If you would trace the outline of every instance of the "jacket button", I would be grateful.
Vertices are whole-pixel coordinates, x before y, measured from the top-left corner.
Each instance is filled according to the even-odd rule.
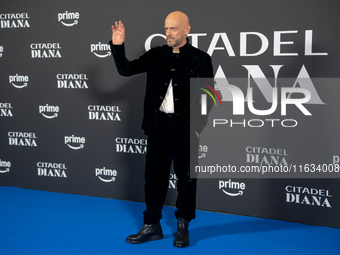
[[[176,69],[171,69],[171,71],[176,71]]]
[[[160,99],[163,99],[163,96],[160,96]]]
[[[168,86],[168,84],[169,83],[165,82],[165,86]]]

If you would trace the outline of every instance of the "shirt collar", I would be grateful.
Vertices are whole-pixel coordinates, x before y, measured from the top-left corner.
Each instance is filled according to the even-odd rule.
[[[186,40],[187,41],[185,45],[179,48],[179,53],[174,53],[176,54],[180,54],[180,55],[184,54],[189,47],[189,40],[187,37]],[[168,48],[172,51],[170,52],[173,52],[173,48],[171,47]]]
[[[183,46],[179,48],[179,53],[183,52],[187,50],[189,46],[189,40],[190,39],[186,38],[186,44]]]

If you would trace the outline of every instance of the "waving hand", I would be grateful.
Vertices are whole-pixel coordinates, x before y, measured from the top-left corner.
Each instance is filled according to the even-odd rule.
[[[112,25],[112,44],[115,45],[120,45],[124,43],[125,39],[125,29],[124,25],[121,21],[117,22],[116,20],[115,25]]]

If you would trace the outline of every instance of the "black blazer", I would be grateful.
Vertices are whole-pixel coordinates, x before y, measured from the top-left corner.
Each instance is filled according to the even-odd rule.
[[[157,131],[157,117],[159,110],[161,104],[167,91],[170,80],[172,79],[174,100],[175,115],[179,128],[184,132],[195,131],[199,133],[203,130],[207,122],[207,116],[202,116],[200,113],[199,101],[200,103],[200,94],[205,93],[198,89],[199,84],[192,83],[190,88],[190,78],[208,77],[209,78],[213,77],[213,70],[211,58],[208,54],[194,47],[188,42],[184,46],[180,48],[180,53],[174,54],[172,48],[166,45],[153,48],[141,56],[137,59],[130,61],[126,58],[124,45],[113,45],[111,41],[109,42],[114,60],[119,74],[123,76],[130,76],[140,73],[147,72],[147,82],[144,105],[144,112],[142,128],[147,136]],[[198,109],[194,111],[194,116],[190,116],[190,107],[194,106]],[[190,101],[190,90],[192,90],[192,97]],[[208,103],[210,109],[213,103]]]

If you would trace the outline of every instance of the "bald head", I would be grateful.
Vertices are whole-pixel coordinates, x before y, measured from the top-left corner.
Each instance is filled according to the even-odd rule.
[[[168,46],[173,47],[175,52],[177,52],[178,51],[180,47],[184,46],[186,43],[186,39],[187,35],[190,31],[191,27],[190,28],[189,20],[188,16],[184,13],[179,11],[176,11],[171,13],[166,17],[165,22],[165,30],[167,41]]]
[[[184,13],[180,11],[173,11],[175,12],[171,12],[166,18],[166,20],[171,20],[176,21],[186,26],[190,26],[189,24],[189,20],[188,16]]]

